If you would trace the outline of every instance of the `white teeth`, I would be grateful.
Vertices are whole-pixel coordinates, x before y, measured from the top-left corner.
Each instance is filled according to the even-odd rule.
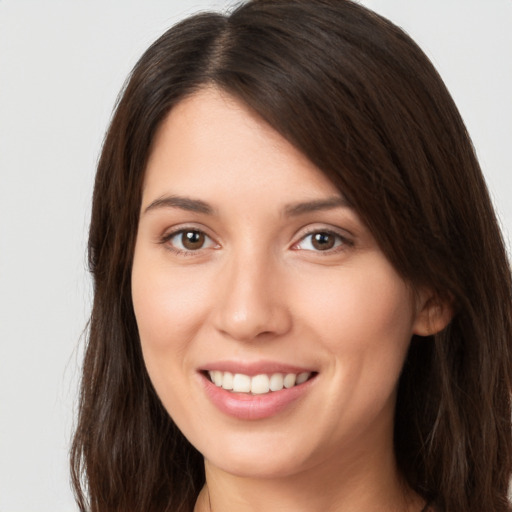
[[[254,394],[264,394],[269,392],[270,386],[270,378],[266,375],[263,374],[252,377],[251,382],[251,392]]]
[[[233,378],[233,392],[251,392],[251,377],[243,374],[235,374]]]
[[[301,384],[307,381],[310,375],[309,372],[304,372],[297,375],[296,382],[297,385]]]
[[[222,387],[227,390],[232,390],[233,388],[233,383],[234,377],[232,373],[228,372],[224,372],[223,378],[222,381]],[[221,373],[223,372],[218,372]]]
[[[278,374],[273,374],[270,378],[270,382],[269,386],[271,391],[277,391],[282,390],[284,385],[283,376],[282,374],[276,373]]]
[[[214,371],[213,374],[213,381],[217,386],[221,386],[222,384],[223,377],[223,373],[219,371]]]
[[[281,373],[276,373],[271,375],[261,374],[251,377],[244,374],[216,371],[208,371],[211,380],[217,387],[221,387],[226,390],[241,393],[265,394],[271,391],[281,391],[284,387],[288,389],[306,382],[311,376],[311,372],[303,372],[299,374],[290,373],[285,375]]]
[[[294,386],[296,381],[296,374],[287,374],[284,378],[284,387],[286,388],[290,388]]]

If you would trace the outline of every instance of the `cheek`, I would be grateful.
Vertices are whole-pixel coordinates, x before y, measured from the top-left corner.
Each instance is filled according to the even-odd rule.
[[[203,284],[209,282],[207,278],[200,280],[190,274],[173,272],[171,268],[160,262],[136,254],[132,272],[132,299],[142,344],[151,346],[157,350],[165,350],[180,344],[186,344],[196,329],[200,327],[204,316],[205,304],[208,300],[209,290]]]
[[[330,355],[334,362],[332,366],[344,382],[337,381],[336,385],[359,391],[363,389],[367,392],[371,389],[373,393],[389,393],[393,390],[401,370],[412,334],[414,315],[414,304],[411,291],[384,259],[375,259],[364,265],[364,272],[358,269],[345,267],[329,273],[322,279],[312,279],[298,294],[304,297],[299,315],[309,319],[309,325],[322,346]]]
[[[154,257],[154,253],[143,249],[135,252],[132,274],[132,297],[145,365],[153,386],[164,406],[173,417],[183,423],[183,418],[187,418],[187,410],[194,401],[189,380],[192,370],[192,363],[196,349],[194,341],[203,325],[205,316],[205,304],[208,299],[209,290],[201,285],[199,279],[193,279],[186,273],[175,272],[167,262]]]
[[[412,294],[407,286],[383,258],[364,265],[364,271],[352,268],[343,268],[327,274],[323,280],[316,279],[307,284],[301,294],[307,298],[307,309],[311,311],[310,318],[317,318],[317,324],[330,333],[329,339],[342,339],[356,344],[360,348],[367,344],[377,345],[383,340],[409,338],[412,333],[414,314],[414,306]]]
[[[330,360],[324,375],[329,390],[325,393],[324,423],[330,426],[330,435],[333,439],[340,435],[354,444],[362,431],[368,431],[369,425],[375,434],[386,431],[393,420],[396,388],[411,338],[414,306],[411,293],[403,281],[388,266],[367,265],[365,272],[358,272],[354,269],[345,269],[337,273],[333,273],[323,282],[310,283],[307,304],[300,314],[310,319],[309,325],[320,350],[327,354]],[[338,411],[334,415],[328,411]]]
[[[145,364],[151,380],[158,394],[166,406],[173,402],[175,393],[186,394],[188,387],[183,380],[183,375],[190,371],[190,359],[194,352],[194,340],[204,324],[209,289],[201,284],[209,280],[193,278],[190,273],[173,271],[168,261],[154,250],[147,250],[143,247],[135,250],[132,274],[132,298]],[[171,374],[174,379],[168,379]]]

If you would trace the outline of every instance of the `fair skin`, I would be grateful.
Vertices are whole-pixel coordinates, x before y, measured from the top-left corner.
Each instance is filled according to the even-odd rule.
[[[411,336],[442,328],[444,321],[429,310],[429,293],[412,289],[399,277],[355,212],[327,178],[291,144],[238,101],[210,87],[180,102],[166,118],[155,138],[146,171],[132,274],[132,293],[145,364],[162,403],[187,438],[205,457],[207,485],[200,494],[195,510],[221,512],[291,511],[298,512],[420,511],[423,501],[402,485],[393,454],[393,420],[397,382]],[[241,374],[240,381],[255,386],[253,376],[260,375],[263,389],[229,390],[232,379],[227,374]],[[305,381],[287,388],[281,379],[288,374]],[[278,383],[277,391],[267,391],[274,374]]]

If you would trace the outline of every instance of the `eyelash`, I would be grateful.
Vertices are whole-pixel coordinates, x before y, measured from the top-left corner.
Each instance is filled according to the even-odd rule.
[[[218,247],[214,240],[201,229],[184,227],[168,233],[161,237],[160,243],[167,246],[167,249],[180,256],[197,256],[202,249],[208,249]],[[325,255],[329,255],[337,253],[346,249],[354,245],[353,241],[333,230],[327,229],[314,229],[302,235],[298,242],[292,245],[292,250],[303,250]],[[182,236],[187,233],[192,233],[204,236],[210,243],[209,247],[202,246],[194,250],[188,249],[181,249],[170,243],[172,239],[181,235]],[[305,249],[298,247],[306,240],[315,235],[326,235],[335,237],[335,245],[325,250]]]
[[[329,229],[314,229],[302,235],[300,239],[297,243],[293,244],[292,248],[296,250],[304,250],[316,253],[324,256],[335,254],[348,248],[354,246],[354,242],[345,236],[341,235],[339,232]],[[315,235],[326,235],[335,237],[335,246],[326,250],[302,249],[298,247],[301,244],[307,239],[312,237]],[[311,246],[314,242],[310,242]]]
[[[181,249],[170,243],[172,239],[181,235],[182,236],[187,233],[192,233],[202,235],[214,246],[218,246],[211,237],[206,234],[203,230],[196,228],[190,228],[184,227],[166,234],[162,236],[159,242],[164,245],[166,245],[167,249],[180,256],[197,256],[201,249],[210,248],[215,248],[213,247],[206,247],[202,246],[195,250],[186,249],[186,248]]]

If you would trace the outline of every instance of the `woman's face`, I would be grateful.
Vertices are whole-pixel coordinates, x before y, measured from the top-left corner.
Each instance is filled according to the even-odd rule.
[[[232,97],[209,88],[181,102],[171,112],[158,131],[147,167],[132,275],[133,302],[147,371],[163,404],[182,432],[213,466],[238,475],[283,476],[322,465],[326,468],[391,453],[396,385],[411,337],[423,319],[411,290],[396,273],[357,214],[325,176],[280,135]]]

